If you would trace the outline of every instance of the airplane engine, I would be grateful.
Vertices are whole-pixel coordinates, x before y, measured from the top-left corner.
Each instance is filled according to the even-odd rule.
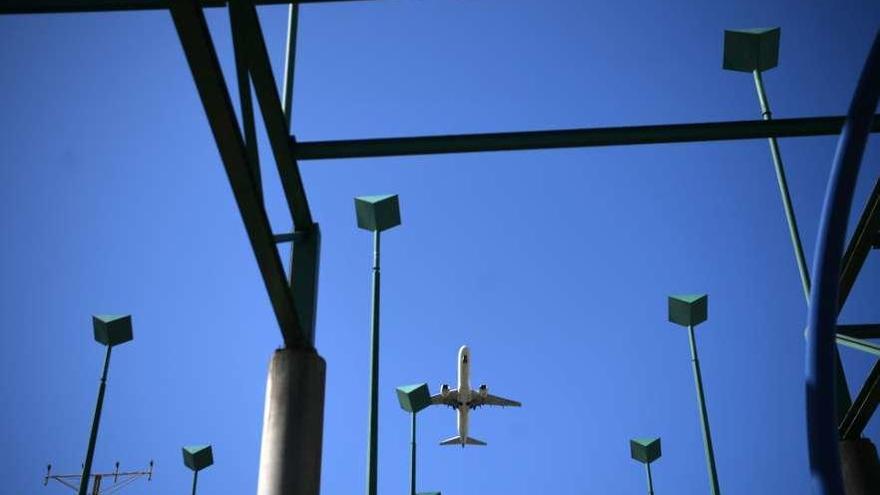
[[[482,398],[483,398],[487,397],[488,393],[488,390],[487,385],[483,384],[479,387],[479,393]]]
[[[442,384],[440,393],[443,398],[447,397],[449,393],[449,385],[447,384]]]

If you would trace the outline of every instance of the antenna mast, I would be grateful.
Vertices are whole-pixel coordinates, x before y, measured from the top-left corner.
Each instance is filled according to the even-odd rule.
[[[90,474],[92,490],[89,495],[109,495],[117,492],[140,478],[146,477],[148,482],[152,478],[154,462],[151,459],[147,470],[141,471],[119,472],[119,462],[116,462],[114,471],[109,473],[96,473]],[[43,483],[45,487],[50,482],[48,481],[53,480],[75,491],[79,490],[79,483],[82,476],[81,472],[77,474],[51,474],[52,465],[49,463]],[[106,484],[112,480],[112,483]]]

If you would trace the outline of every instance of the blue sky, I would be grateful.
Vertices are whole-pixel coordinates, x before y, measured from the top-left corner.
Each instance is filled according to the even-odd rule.
[[[474,384],[525,403],[520,409],[480,410],[472,417],[471,435],[490,443],[487,448],[441,448],[435,443],[455,433],[455,417],[447,408],[420,414],[419,489],[453,495],[492,493],[642,494],[644,470],[629,458],[628,438],[660,435],[664,454],[654,467],[656,493],[706,494],[706,474],[685,331],[666,322],[667,293],[709,292],[709,320],[696,331],[723,493],[807,493],[808,487],[803,382],[805,308],[766,141],[756,141],[309,162],[300,164],[312,211],[324,232],[316,345],[328,363],[322,489],[324,494],[357,493],[365,488],[371,236],[355,227],[353,195],[400,193],[403,225],[384,235],[379,493],[404,493],[408,488],[408,419],[392,392],[396,385],[427,381],[433,390],[455,380],[455,352],[462,343],[472,347]],[[280,335],[170,16],[161,12],[0,17],[0,240],[0,376],[3,476],[9,493],[62,493],[62,486],[39,486],[47,462],[60,472],[76,472],[84,455],[104,348],[91,339],[91,313],[133,313],[135,340],[115,350],[94,468],[136,468],[156,459],[155,479],[127,490],[131,495],[188,490],[191,476],[179,457],[182,444],[213,443],[216,464],[200,476],[200,493],[246,493],[255,491],[266,369]],[[880,18],[877,2],[743,2],[425,1],[390,0],[306,6],[301,9],[293,133],[304,140],[752,119],[761,117],[751,76],[721,70],[722,29],[781,26],[780,66],[763,76],[775,117],[844,114]],[[783,140],[781,146],[808,259],[812,256],[824,187],[836,139],[826,137]],[[880,263],[875,252],[866,264],[840,321],[858,323],[879,322]],[[290,229],[271,156],[260,127],[267,205],[276,233]],[[212,9],[207,16],[232,94],[237,95],[226,11]],[[282,66],[286,7],[259,9],[277,75]],[[855,218],[880,171],[880,148],[875,136],[869,144],[853,210]],[[841,349],[854,394],[873,360],[854,351]],[[880,443],[880,420],[873,418],[866,435]]]

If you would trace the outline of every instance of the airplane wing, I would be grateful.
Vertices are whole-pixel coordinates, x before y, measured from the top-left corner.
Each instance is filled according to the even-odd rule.
[[[489,394],[484,397],[479,394],[474,394],[471,398],[470,403],[471,407],[490,406],[515,407],[519,407],[522,405],[520,402]]]
[[[447,405],[454,408],[458,407],[458,389],[450,389],[445,397],[440,393],[436,394],[431,397],[431,401],[433,405]]]

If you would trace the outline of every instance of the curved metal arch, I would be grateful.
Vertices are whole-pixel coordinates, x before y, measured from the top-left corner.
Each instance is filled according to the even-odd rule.
[[[834,351],[841,267],[848,219],[861,162],[869,131],[880,96],[880,31],[878,31],[861,74],[837,147],[825,196],[813,263],[814,285],[808,312],[808,337],[806,353],[806,413],[810,469],[814,493],[821,495],[844,495],[834,405]]]

